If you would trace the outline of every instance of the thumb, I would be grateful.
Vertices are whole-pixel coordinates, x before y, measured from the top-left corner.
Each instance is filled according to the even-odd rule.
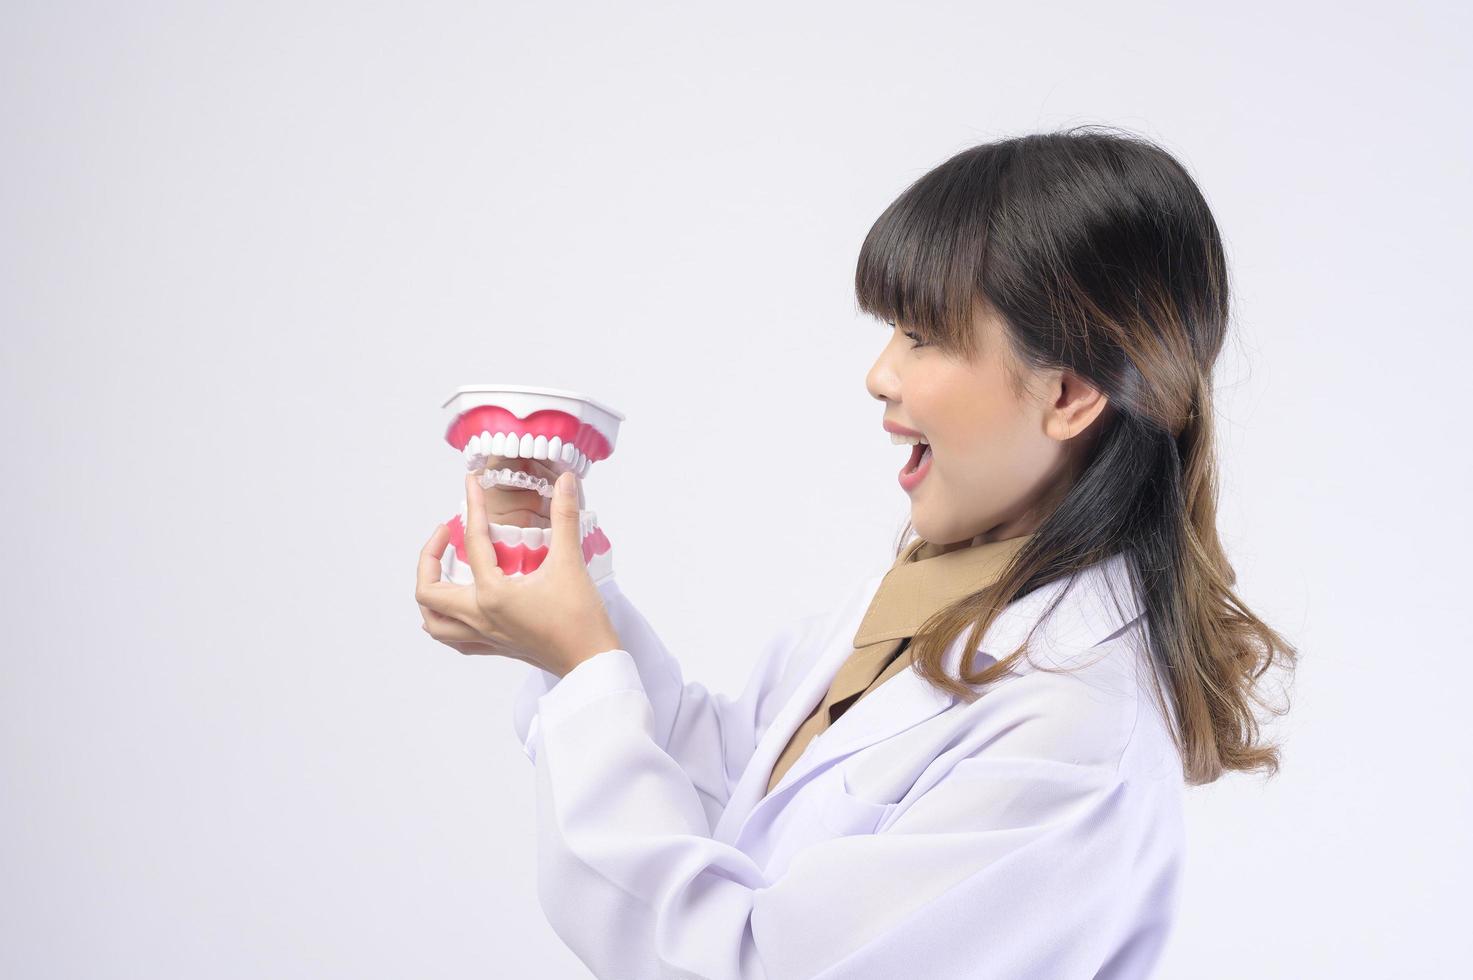
[[[577,477],[572,471],[565,471],[555,480],[553,500],[551,505],[553,534],[552,551],[565,554],[569,558],[576,556],[579,566],[584,564],[582,550],[579,515]]]

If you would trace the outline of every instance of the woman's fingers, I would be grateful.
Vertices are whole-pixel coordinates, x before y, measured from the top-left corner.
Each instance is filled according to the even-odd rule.
[[[495,654],[501,652],[493,645],[487,642],[475,631],[457,620],[442,615],[420,604],[419,608],[423,619],[422,629],[433,638],[463,654]]]
[[[423,620],[422,629],[438,641],[466,655],[496,653],[495,648],[481,638],[479,633],[459,620],[438,611],[425,604],[433,587],[441,584],[442,557],[449,538],[449,528],[440,523],[422,550],[418,561],[416,581],[417,604]]]
[[[499,570],[494,554],[484,507],[484,497],[475,475],[468,472],[465,478],[467,497],[467,521],[464,534],[464,545],[472,575],[478,584],[489,581],[492,576],[491,569]]]
[[[441,581],[442,558],[449,540],[449,527],[439,523],[421,551],[418,559],[415,596],[423,620],[422,629],[438,641],[463,654],[493,654],[537,665],[536,661],[519,650],[488,641],[486,634],[468,624],[484,621],[476,586]],[[472,535],[467,535],[467,549],[481,554],[483,564],[490,549],[489,525],[479,521],[486,532],[480,548],[471,544]],[[486,579],[492,579],[504,576],[491,551]],[[478,495],[471,511],[485,513]]]
[[[477,631],[460,621],[420,604],[419,606],[426,631],[442,642],[474,642],[490,645]]]
[[[449,540],[449,530],[443,523],[436,526],[434,533],[420,552],[417,568],[417,585],[421,586],[440,581],[442,557]]]
[[[449,539],[449,528],[440,523],[422,550],[418,559],[415,594],[416,602],[446,616],[470,622],[479,618],[475,587],[458,585],[441,581],[441,559]]]

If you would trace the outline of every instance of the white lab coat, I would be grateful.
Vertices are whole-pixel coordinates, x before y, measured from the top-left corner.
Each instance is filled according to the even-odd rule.
[[[1149,692],[1139,605],[1119,555],[1077,574],[1072,589],[1055,582],[1009,605],[983,638],[980,649],[999,654],[1015,648],[1055,595],[1066,595],[1033,637],[1034,662],[1066,673],[1029,668],[995,683],[972,705],[939,693],[908,668],[866,694],[810,744],[770,795],[765,792],[775,760],[852,651],[855,632],[883,575],[870,579],[833,612],[804,617],[782,628],[760,652],[744,690],[735,700],[683,679],[681,668],[612,578],[599,585],[624,648],[600,652],[561,678],[533,667],[515,701],[514,726],[534,767],[538,816],[539,900],[553,929],[600,980],[690,977],[733,980],[813,978],[1134,978],[1148,976],[1169,929],[1184,845],[1181,765],[1164,719]],[[948,651],[948,672],[956,676],[965,633]]]

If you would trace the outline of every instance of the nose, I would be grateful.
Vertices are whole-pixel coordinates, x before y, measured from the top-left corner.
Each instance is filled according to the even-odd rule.
[[[866,388],[872,397],[883,402],[896,400],[898,394],[899,380],[891,362],[890,353],[894,347],[894,343],[887,343],[866,375]]]

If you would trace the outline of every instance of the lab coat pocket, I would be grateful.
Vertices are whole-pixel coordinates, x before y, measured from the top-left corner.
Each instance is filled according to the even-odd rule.
[[[873,834],[881,824],[898,806],[898,802],[880,802],[862,799],[852,793],[845,773],[841,772],[821,810],[821,819],[830,830],[839,835]]]

